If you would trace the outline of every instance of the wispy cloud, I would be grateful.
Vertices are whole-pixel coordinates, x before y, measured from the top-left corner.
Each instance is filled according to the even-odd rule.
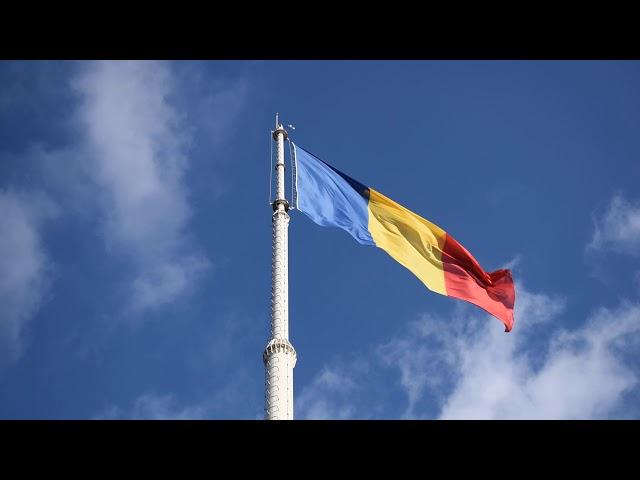
[[[516,353],[522,338],[534,331],[539,324],[547,323],[562,312],[564,305],[563,299],[528,292],[521,284],[518,291],[515,313],[517,328],[507,335],[492,318],[474,311],[466,305],[458,304],[448,319],[437,318],[431,315],[424,315],[408,325],[407,329],[388,343],[378,348],[384,364],[398,369],[400,373],[400,383],[408,398],[408,405],[402,416],[410,418],[428,415],[434,416],[434,412],[422,413],[418,407],[427,394],[435,400],[438,408],[449,403],[451,395],[465,382],[466,366],[493,373],[497,378],[495,385],[483,387],[475,396],[488,391],[491,396],[501,390],[500,382],[523,373],[522,352]]]
[[[159,393],[153,390],[147,391],[133,399],[129,405],[108,405],[92,418],[99,419],[220,419],[247,418],[247,412],[253,412],[249,418],[262,418],[262,404],[256,404],[256,400],[260,397],[258,389],[260,379],[255,378],[246,370],[242,368],[236,368],[226,381],[217,385],[211,385],[205,389],[209,392],[205,397],[190,401],[186,401],[172,392],[166,393]]]
[[[357,387],[354,380],[355,374],[351,371],[341,371],[336,368],[325,367],[302,392],[296,400],[296,418],[321,420],[326,419],[344,419],[353,417],[355,406],[351,394]],[[355,368],[351,366],[349,370]]]
[[[618,417],[626,394],[637,388],[638,380],[630,355],[640,342],[640,305],[624,301],[614,310],[599,309],[574,330],[558,327],[565,312],[565,303],[562,298],[531,292],[520,286],[516,306],[517,328],[508,334],[491,318],[464,305],[457,305],[447,319],[424,314],[387,342],[369,349],[359,357],[367,366],[336,362],[319,373],[303,391],[298,405],[309,418],[346,418],[376,416],[375,412],[386,411],[385,415],[394,418],[540,419],[581,419]],[[365,394],[370,397],[373,382],[399,386],[406,399],[406,408],[399,412],[392,401],[384,405],[355,403],[351,400]],[[326,377],[330,373],[340,376],[340,388],[332,388]],[[370,372],[379,372],[373,378]]]
[[[640,253],[640,203],[636,201],[630,201],[620,194],[616,194],[612,198],[605,212],[594,217],[594,229],[591,241],[587,247],[588,251],[604,250],[627,254],[638,257]]]
[[[249,83],[247,74],[232,78],[212,77],[210,69],[212,64],[205,65],[194,63],[181,63],[174,66],[174,75],[181,101],[191,106],[189,113],[190,123],[197,132],[200,141],[204,142],[213,147],[218,148],[229,140],[229,129],[236,122],[239,115],[246,107],[250,93]]]
[[[42,304],[49,278],[46,239],[42,238],[41,221],[51,213],[53,204],[42,195],[16,194],[26,188],[42,190],[59,205],[59,214],[74,218],[93,235],[97,232],[109,257],[123,267],[120,282],[109,286],[113,293],[126,296],[120,316],[109,312],[108,318],[142,319],[144,314],[185,298],[214,263],[193,237],[193,177],[186,178],[193,163],[194,141],[209,137],[223,125],[229,129],[246,103],[248,84],[245,78],[203,77],[204,64],[192,63],[104,61],[96,62],[10,64],[2,73],[9,95],[0,94],[0,108],[26,111],[40,123],[50,126],[52,108],[61,113],[54,129],[66,143],[49,143],[50,137],[30,137],[23,150],[0,151],[4,163],[17,166],[9,170],[3,185],[11,189],[0,193],[0,268],[0,341],[5,358],[17,358],[26,338],[25,329]],[[218,179],[214,164],[207,156],[206,169],[198,165],[198,177],[207,177],[207,189]],[[198,100],[206,101],[206,113]]]
[[[176,420],[199,419],[205,418],[205,412],[203,406],[181,406],[174,396],[170,394],[160,395],[147,393],[135,399],[131,408],[127,410],[114,406],[109,407],[94,418],[107,420],[111,419],[152,420]]]
[[[457,361],[453,370],[458,379],[453,390],[443,404],[440,413],[441,418],[499,419],[577,419],[606,418],[615,415],[624,395],[638,383],[632,366],[626,363],[623,350],[625,340],[636,338],[640,330],[640,306],[624,303],[615,310],[600,310],[589,318],[582,327],[572,330],[557,329],[548,342],[535,342],[536,348],[543,350],[538,363],[533,354],[525,350],[536,328],[524,329],[509,342],[505,342],[500,332],[487,325],[469,338],[453,346]],[[537,307],[545,319],[539,328],[554,328],[546,324],[558,314],[547,307],[554,303],[545,301]]]
[[[521,260],[521,255],[519,254],[513,258],[502,266],[501,268],[510,269],[512,270],[520,266]]]
[[[96,185],[104,219],[103,226],[106,245],[110,252],[125,255],[135,267],[135,275],[131,283],[131,306],[135,312],[153,309],[172,302],[187,291],[212,263],[190,238],[188,227],[192,212],[188,199],[188,190],[183,179],[188,163],[187,146],[189,138],[184,119],[172,103],[173,78],[168,64],[156,62],[96,62],[84,66],[72,83],[82,101],[77,113],[79,124],[86,137],[84,148],[88,171]]]
[[[42,245],[40,228],[43,221],[55,215],[56,210],[53,204],[43,195],[31,193],[17,193],[13,191],[0,190],[0,265],[0,352],[0,364],[17,360],[23,350],[23,332],[40,307],[47,290],[49,263]]]

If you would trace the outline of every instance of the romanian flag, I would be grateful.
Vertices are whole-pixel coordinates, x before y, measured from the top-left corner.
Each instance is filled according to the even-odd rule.
[[[296,208],[306,214],[318,225],[339,227],[350,233],[360,244],[377,246],[417,276],[430,290],[440,294],[464,300],[480,307],[504,323],[506,332],[511,330],[514,322],[513,309],[515,298],[514,284],[510,271],[506,269],[486,272],[471,254],[447,232],[375,190],[360,183],[292,143],[294,151],[295,184],[294,201]]]

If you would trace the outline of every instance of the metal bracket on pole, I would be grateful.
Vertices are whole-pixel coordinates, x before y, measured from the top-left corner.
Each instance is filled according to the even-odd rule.
[[[272,207],[274,211],[278,211],[278,205],[281,204],[285,207],[284,208],[285,212],[288,212],[290,208],[289,203],[286,199],[277,199],[272,203]]]
[[[284,129],[282,125],[279,125],[273,132],[272,134],[275,141],[276,140],[277,142],[277,137],[278,133],[282,133],[285,141],[288,137],[288,134],[286,130]]]

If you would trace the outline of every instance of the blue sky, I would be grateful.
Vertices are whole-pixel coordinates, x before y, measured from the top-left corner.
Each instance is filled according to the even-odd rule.
[[[432,293],[380,249],[358,245],[345,231],[319,227],[295,211],[290,224],[290,337],[298,353],[295,377],[295,418],[638,418],[640,414],[640,187],[640,63],[600,61],[462,61],[4,62],[0,71],[0,418],[170,418],[257,419],[263,416],[263,369],[261,353],[269,337],[271,220],[269,201],[269,146],[275,111],[295,126],[294,141],[361,182],[381,192],[452,233],[489,270],[510,266],[516,282],[516,321],[512,333],[505,334],[501,323],[472,305]]]

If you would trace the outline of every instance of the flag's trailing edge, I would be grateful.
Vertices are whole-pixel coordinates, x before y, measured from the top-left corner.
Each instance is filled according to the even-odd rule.
[[[508,333],[514,325],[513,309],[515,298],[515,289],[510,270],[502,269],[490,273],[485,271],[471,254],[449,234],[437,226],[376,191],[356,181],[293,143],[295,167],[294,205],[319,225],[340,227],[350,233],[361,245],[376,245],[413,273],[431,290],[440,294],[464,300],[480,307],[503,322]]]

